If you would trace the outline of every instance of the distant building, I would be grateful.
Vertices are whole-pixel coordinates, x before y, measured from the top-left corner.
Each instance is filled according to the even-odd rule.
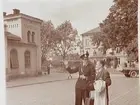
[[[96,28],[91,30],[80,35],[82,35],[82,41],[83,49],[81,50],[84,50],[80,52],[86,53],[87,50],[89,53],[89,57],[92,57],[97,54],[99,55],[99,53],[102,53],[98,50],[100,49],[97,49],[97,46],[92,44],[92,42],[91,37],[98,32],[100,32],[100,28],[98,27]]]
[[[95,28],[89,31],[82,34],[81,33],[82,37],[82,41],[83,49],[81,49],[82,54],[83,53],[86,53],[87,50],[89,53],[89,57],[92,58],[101,59],[109,57],[117,57],[119,65],[120,64],[121,64],[127,61],[127,56],[125,52],[124,51],[120,51],[118,47],[116,50],[108,49],[105,55],[104,55],[102,50],[103,48],[102,43],[100,43],[100,45],[97,49],[97,46],[92,44],[92,42],[91,37],[96,34],[101,32],[100,28],[98,27],[96,28]]]
[[[16,9],[13,9],[13,13],[11,14],[6,14],[5,12],[3,13],[4,19],[5,33],[6,51],[6,72],[7,76],[12,77],[18,76],[21,75],[34,75],[38,72],[41,71],[41,44],[40,35],[40,31],[42,20],[41,20],[37,18],[20,13],[20,10]]]

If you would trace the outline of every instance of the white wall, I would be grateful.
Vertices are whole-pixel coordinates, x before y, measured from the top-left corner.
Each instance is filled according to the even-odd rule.
[[[93,51],[95,50],[97,54],[98,52],[98,48],[97,50],[96,46],[93,46],[91,38],[91,36],[87,35],[89,36],[83,36],[82,39],[83,43],[82,41],[83,45],[84,54],[87,50],[89,52],[89,56],[92,57],[93,55]],[[89,45],[86,44],[87,42],[88,44]]]
[[[38,46],[40,43],[40,24],[33,21],[31,21],[27,19],[25,19],[23,18],[21,22],[22,22],[22,37],[24,42],[28,43],[27,40],[27,32],[29,31],[32,32],[30,33],[35,32],[35,42]],[[31,40],[31,37],[30,38]]]
[[[13,19],[5,20],[4,22],[7,26],[7,31],[11,33],[20,37],[22,36],[21,29],[21,19],[19,18],[15,18],[17,19]]]
[[[35,32],[35,39],[34,37],[35,41],[36,46],[37,44],[37,50],[36,48],[37,52],[37,56],[36,54],[37,58],[37,61],[36,59],[37,65],[37,69],[40,70],[41,70],[41,39],[40,34],[41,36],[40,32],[41,34],[40,29],[41,31],[41,24],[32,20],[33,21],[26,19],[23,18],[22,21],[22,39],[23,37],[22,41],[26,43],[28,43],[27,40],[27,33],[28,31],[32,32],[30,33]],[[30,38],[31,40],[31,37]]]

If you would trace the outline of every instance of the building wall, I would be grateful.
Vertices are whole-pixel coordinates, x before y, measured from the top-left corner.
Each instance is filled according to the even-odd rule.
[[[17,17],[17,18],[6,19],[4,20],[4,24],[8,25],[7,26],[7,31],[11,33],[20,37],[22,36],[22,33],[21,28],[22,30],[21,25],[21,18]]]
[[[41,40],[40,36],[41,32],[40,33],[41,25],[42,21],[39,19],[23,14],[15,14],[17,15],[12,15],[4,18],[4,22],[6,26],[7,24],[7,31],[14,35],[19,36],[21,38],[21,42],[27,44],[25,45],[15,44],[14,42],[10,44],[8,43],[6,48],[7,54],[6,53],[7,63],[7,74],[11,74],[15,75],[24,73],[31,74],[36,72],[37,71],[41,71]],[[14,70],[11,70],[10,65],[10,52],[13,48],[17,49],[19,62],[19,68]],[[29,50],[31,54],[31,68],[29,69],[25,69],[24,54],[24,52],[27,50]],[[35,43],[29,42],[27,40],[27,33],[28,31],[36,33],[34,39]],[[7,38],[4,39],[6,40],[5,43],[7,40]],[[30,38],[31,40],[31,35]]]
[[[22,21],[22,41],[26,43],[28,43],[27,38],[27,33],[28,31],[32,32],[30,33],[35,32],[35,36],[34,40],[35,38],[35,43],[37,46],[37,69],[40,70],[41,70],[41,36],[40,38],[41,34],[41,30],[40,32],[41,28],[41,23],[37,22],[35,22],[35,21],[30,19],[30,20],[23,18]],[[31,40],[31,37],[30,38]]]
[[[89,56],[92,57],[93,56],[93,52],[96,51],[96,53],[99,53],[97,48],[95,47],[97,46],[93,46],[91,39],[91,35],[84,35],[82,36],[83,50],[84,54],[87,50],[89,52]]]
[[[7,49],[8,48],[7,43],[7,35],[5,35],[5,58],[6,70],[7,73],[8,67],[7,62],[8,62]]]
[[[35,43],[36,45],[40,45],[40,30],[41,24],[36,22],[32,20],[30,20],[23,18],[21,22],[22,24],[22,41],[28,43],[27,38],[27,32],[29,31],[32,32],[30,33],[35,32]],[[31,40],[31,37],[30,38]]]
[[[82,35],[82,36],[83,50],[82,48],[84,54],[87,50],[89,53],[89,57],[96,58],[96,56],[99,60],[99,58],[103,58],[107,56],[113,56],[111,55],[110,55],[110,51],[112,51],[112,49],[109,49],[106,54],[107,55],[103,55],[102,51],[100,51],[100,49],[102,46],[101,44],[97,49],[95,44],[95,46],[93,45],[91,40],[91,36],[95,34],[94,33],[92,34],[86,34]],[[125,53],[124,52],[124,51],[119,52],[121,53],[116,53],[115,51],[114,56],[116,56],[119,60],[120,58],[120,64],[122,64],[127,61],[127,57]],[[94,55],[94,50],[96,53],[96,55]]]
[[[37,53],[36,47],[29,46],[25,46],[13,45],[8,44],[7,51],[8,51],[7,54],[7,59],[8,63],[7,61],[8,74],[16,75],[23,74],[28,74],[32,75],[36,73],[37,69],[36,64],[37,66],[37,61],[36,63],[37,59],[37,55],[36,57]],[[12,49],[16,49],[18,54],[18,56],[19,68],[17,69],[11,69],[10,64],[10,52]],[[25,63],[24,52],[28,50],[29,51],[30,51],[31,56],[30,54],[31,59],[30,57],[31,61],[31,67],[27,69],[25,67]]]

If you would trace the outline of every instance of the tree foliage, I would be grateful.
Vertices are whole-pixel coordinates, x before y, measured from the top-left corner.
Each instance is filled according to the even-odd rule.
[[[46,21],[48,22],[43,22],[41,28],[41,43],[42,57],[42,63],[45,61],[48,55],[48,53],[54,46],[55,45],[54,42],[56,39],[56,34],[55,29],[51,21]]]
[[[137,21],[138,7],[138,0],[114,0],[114,5],[110,8],[110,12],[106,19],[101,23],[100,22],[100,26],[102,34],[100,35],[99,35],[97,39],[99,39],[103,42],[107,49],[108,48],[116,48],[118,47],[122,49],[126,49],[126,50],[128,54],[129,55],[133,53],[137,56],[137,52],[138,46],[137,48],[138,43],[137,36],[138,32],[137,30],[138,24],[137,26],[138,19]],[[93,41],[97,42],[96,38],[95,40],[94,38]]]
[[[54,48],[55,53],[62,56],[63,60],[65,59],[68,54],[72,49],[71,49],[75,44],[74,45],[75,38],[77,34],[77,30],[73,28],[71,22],[70,21],[66,21],[60,25],[56,28],[56,32],[58,37],[57,41],[55,43],[56,46]]]
[[[98,33],[93,33],[95,34],[91,37],[92,41],[92,44],[97,46],[98,49],[99,46],[103,46],[102,49],[103,54],[106,54],[107,49],[110,48],[110,44],[109,46],[107,35],[106,37],[102,32],[96,32]]]
[[[62,57],[64,60],[68,54],[69,54],[72,49],[72,47],[76,47],[81,42],[77,43],[75,42],[77,33],[77,30],[73,28],[70,21],[66,21],[60,25],[56,28],[54,26],[51,21],[46,21],[48,22],[43,22],[41,28],[41,41],[42,57],[42,64],[45,61],[49,54],[49,52],[52,52],[56,54],[57,55],[63,56]]]

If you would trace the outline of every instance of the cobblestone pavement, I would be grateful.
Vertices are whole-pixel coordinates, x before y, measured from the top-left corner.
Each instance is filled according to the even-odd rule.
[[[52,82],[48,82],[41,84],[37,84],[24,86],[9,88],[7,88],[7,105],[74,105],[74,88],[76,80],[77,79],[73,79],[69,80],[66,79],[62,81]],[[112,84],[109,88],[110,101],[110,105],[139,105],[138,99],[139,95],[138,92],[139,87],[138,82],[138,78],[127,78],[120,74],[112,74],[111,76],[112,80]],[[66,77],[68,76],[66,75],[65,75]]]

